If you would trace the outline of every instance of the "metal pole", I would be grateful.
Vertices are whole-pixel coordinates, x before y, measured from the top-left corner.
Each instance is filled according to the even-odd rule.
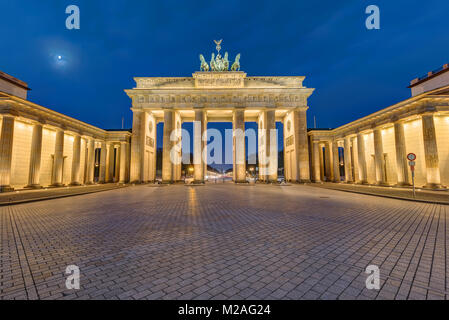
[[[416,198],[415,185],[415,173],[416,172],[412,171],[412,175],[413,191],[413,198]]]

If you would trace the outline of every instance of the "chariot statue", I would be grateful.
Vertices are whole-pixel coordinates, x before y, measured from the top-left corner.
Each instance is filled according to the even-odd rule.
[[[199,56],[201,64],[200,66],[200,70],[206,72],[210,71],[215,72],[224,72],[229,71],[229,67],[230,65],[228,52],[225,53],[223,58],[220,53],[221,47],[222,39],[220,40],[214,40],[216,45],[217,55],[214,53],[212,53],[211,58],[209,65],[207,63],[203,55],[201,53]],[[240,52],[236,57],[234,62],[231,67],[231,71],[240,71]]]

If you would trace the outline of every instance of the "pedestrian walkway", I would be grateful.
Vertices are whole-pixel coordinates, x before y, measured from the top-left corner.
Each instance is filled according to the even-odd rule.
[[[124,185],[109,183],[111,184],[103,184],[84,186],[61,187],[59,188],[47,188],[32,190],[21,190],[10,192],[4,193],[0,193],[0,206],[5,205],[17,204],[21,203],[65,197],[71,196],[91,193],[105,191],[124,187]]]
[[[379,186],[363,185],[339,183],[312,183],[311,186],[335,190],[365,194],[398,199],[441,204],[449,204],[449,190],[435,191],[417,188],[415,197],[414,197],[412,188],[383,187]]]

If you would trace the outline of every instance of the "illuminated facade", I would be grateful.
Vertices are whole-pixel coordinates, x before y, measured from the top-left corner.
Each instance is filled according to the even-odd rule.
[[[268,157],[271,174],[259,175],[259,181],[277,182],[277,152],[271,152],[270,129],[276,129],[275,122],[284,123],[284,157],[285,179],[292,182],[326,181],[395,186],[410,186],[411,176],[406,157],[408,153],[416,153],[416,185],[438,190],[449,184],[449,68],[446,64],[442,69],[411,81],[412,97],[375,113],[332,130],[307,130],[307,100],[314,90],[303,86],[304,77],[249,77],[242,71],[203,71],[194,73],[192,77],[166,78],[135,78],[136,88],[125,91],[132,100],[133,124],[132,131],[107,131],[56,112],[26,100],[28,88],[26,83],[0,72],[0,188],[2,192],[16,189],[100,183],[142,183],[156,181],[157,123],[164,122],[162,166],[162,182],[171,183],[181,180],[181,165],[172,159],[180,159],[182,154],[180,129],[183,122],[195,122],[193,133],[194,181],[204,183],[207,166],[201,154],[207,145],[202,136],[209,122],[232,122],[234,131],[245,128],[245,121],[257,122],[259,129],[259,160]],[[245,151],[244,136],[233,135],[234,182],[246,182]],[[208,67],[202,60],[202,69]]]
[[[114,182],[124,182],[128,180],[129,164],[129,149],[131,133],[127,131],[106,131],[43,107],[26,100],[27,84],[12,77],[0,73],[0,82],[1,88],[0,99],[0,188],[1,192],[25,188],[39,188],[49,186],[75,185]]]
[[[406,156],[409,152],[416,154],[416,185],[432,189],[440,189],[449,184],[449,115],[449,65],[444,65],[440,70],[428,73],[425,77],[414,79],[409,86],[412,91],[412,97],[382,110],[332,130],[314,130],[309,132],[309,141],[311,153],[311,172],[313,181],[353,182],[363,184],[394,186],[406,186],[411,184],[411,174]]]

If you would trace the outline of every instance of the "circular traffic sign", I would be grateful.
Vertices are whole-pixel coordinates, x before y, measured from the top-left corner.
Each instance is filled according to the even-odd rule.
[[[410,161],[412,161],[416,160],[416,155],[414,153],[410,153],[407,155],[407,159]]]

